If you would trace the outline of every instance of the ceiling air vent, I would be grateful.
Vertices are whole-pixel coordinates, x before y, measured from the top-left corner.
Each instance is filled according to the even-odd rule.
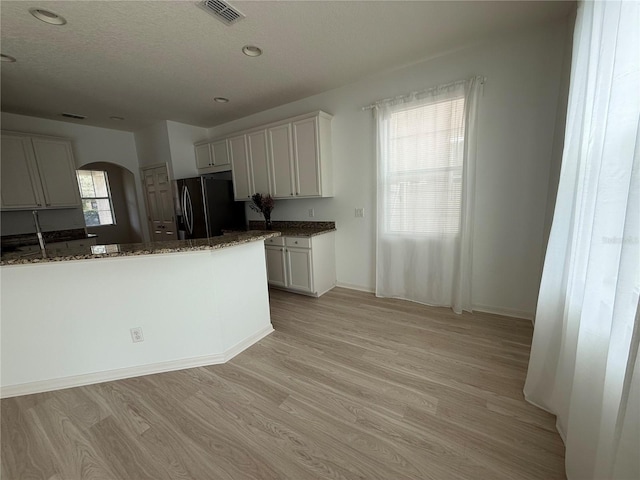
[[[78,119],[81,120],[86,119],[86,116],[77,114],[67,113],[62,113],[61,116],[74,119]]]
[[[246,16],[223,0],[205,0],[198,5],[227,25],[231,25],[246,17]]]

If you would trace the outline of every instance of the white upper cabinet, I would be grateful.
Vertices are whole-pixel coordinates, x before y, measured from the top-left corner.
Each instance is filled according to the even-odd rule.
[[[194,145],[196,161],[196,165],[199,174],[214,173],[225,171],[229,171],[231,167],[229,152],[228,141],[225,139],[214,142],[201,143]]]
[[[195,145],[196,166],[198,170],[207,169],[214,165],[213,164],[211,156],[211,150],[209,144],[205,143],[206,144]]]
[[[286,124],[268,128],[269,152],[271,161],[272,177],[272,194],[274,198],[288,198],[294,195],[295,191],[293,179],[293,160],[292,149],[291,124]]]
[[[210,144],[211,151],[213,164],[214,166],[223,167],[230,167],[230,160],[228,150],[227,139],[219,141]]]
[[[235,200],[250,200],[253,188],[250,176],[248,152],[246,142],[246,135],[240,135],[229,139],[229,153],[232,169],[232,177],[234,192],[234,196]]]
[[[267,134],[265,129],[247,134],[249,150],[249,157],[250,173],[253,181],[252,184],[253,188],[252,193],[271,194],[270,181],[270,169],[267,145]]]
[[[32,148],[31,139],[27,137],[2,134],[1,141],[1,198],[3,209],[20,208],[38,208],[43,206],[43,195]]]
[[[238,133],[231,137],[206,144],[211,147],[209,152],[202,150],[202,162],[211,162],[216,165],[221,165],[219,158],[226,158],[232,169],[235,195],[235,200],[249,200],[254,193],[271,194],[274,198],[283,199],[326,197],[333,196],[331,125],[332,116],[322,111],[298,116]],[[206,166],[200,173],[212,172],[211,168],[226,168]],[[201,145],[196,145],[196,157],[198,160],[198,149]]]
[[[41,179],[46,207],[55,208],[75,207],[81,204],[71,145],[69,140],[40,137],[33,137],[32,141],[36,160]]]
[[[75,166],[70,140],[49,137],[31,136],[19,134],[3,133],[1,156],[2,167],[1,194],[1,209],[6,210],[10,209],[57,208],[79,207],[81,203],[75,171]]]
[[[322,196],[321,173],[321,158],[318,141],[319,139],[318,118],[314,117],[294,122],[292,124],[294,135],[294,146],[293,144],[296,188],[296,195],[305,197],[314,196]]]

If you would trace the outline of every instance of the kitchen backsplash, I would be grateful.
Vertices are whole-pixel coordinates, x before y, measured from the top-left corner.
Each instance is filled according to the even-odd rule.
[[[87,238],[87,234],[84,228],[79,228],[75,229],[68,229],[49,232],[43,232],[43,236],[45,243],[53,243],[57,242],[78,240]],[[2,248],[13,247],[18,247],[38,244],[38,239],[35,233],[28,234],[4,235],[0,238],[0,243]]]
[[[84,218],[81,208],[71,208],[67,209],[46,209],[38,210],[39,220],[42,231],[52,231],[65,230],[85,227]],[[35,233],[35,226],[33,216],[31,210],[22,211],[0,211],[1,231],[1,236],[24,234]]]

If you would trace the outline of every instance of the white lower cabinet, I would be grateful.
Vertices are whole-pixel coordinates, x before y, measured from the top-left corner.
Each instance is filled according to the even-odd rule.
[[[289,283],[289,288],[306,291],[313,294],[312,261],[311,249],[303,248],[287,247],[286,252],[286,261],[288,269],[287,271]]]
[[[274,286],[285,287],[287,286],[286,263],[285,250],[284,246],[273,246],[265,245],[265,251],[269,284]]]
[[[318,297],[332,289],[336,283],[335,254],[335,232],[329,232],[311,237],[301,237],[283,236],[265,240],[265,250],[268,280],[271,286]]]

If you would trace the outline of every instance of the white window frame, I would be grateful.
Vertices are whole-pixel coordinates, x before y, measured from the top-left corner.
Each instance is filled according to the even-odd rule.
[[[111,223],[102,223],[98,225],[87,225],[85,220],[85,226],[88,228],[97,228],[107,226],[112,226],[116,225],[116,218],[113,206],[110,184],[107,171],[103,170],[83,169],[76,170],[76,175],[80,192],[82,209],[83,211],[83,219],[85,214],[84,207],[84,200],[107,200],[110,208],[112,221]],[[104,174],[107,193],[108,196],[98,196],[86,197],[82,195],[82,188],[80,184],[80,177],[79,179],[80,172],[100,172]]]

